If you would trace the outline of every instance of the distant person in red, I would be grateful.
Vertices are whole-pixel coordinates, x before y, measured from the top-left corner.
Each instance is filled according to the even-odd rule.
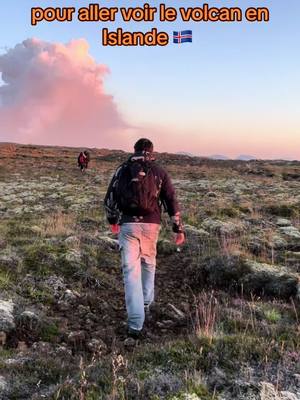
[[[78,157],[78,165],[83,173],[85,168],[86,169],[88,168],[88,164],[90,160],[90,157],[88,152],[86,151],[82,152],[81,151]]]

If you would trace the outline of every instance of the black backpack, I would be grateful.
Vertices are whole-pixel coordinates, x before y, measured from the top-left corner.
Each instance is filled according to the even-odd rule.
[[[133,216],[144,216],[150,214],[156,210],[157,210],[158,204],[159,191],[160,191],[156,176],[154,174],[150,162],[129,161],[121,167],[115,189],[116,201],[119,209],[123,214]]]

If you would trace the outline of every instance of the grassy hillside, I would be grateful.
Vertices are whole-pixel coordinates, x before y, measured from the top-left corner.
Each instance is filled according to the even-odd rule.
[[[0,144],[0,399],[71,399],[88,400],[105,399],[194,400],[261,399],[300,400],[300,162],[216,161],[179,155],[157,154],[158,162],[167,169],[172,177],[181,203],[188,241],[179,251],[173,243],[168,218],[164,215],[158,250],[156,285],[156,303],[145,329],[145,337],[137,342],[125,337],[126,317],[120,259],[116,237],[110,234],[104,215],[103,200],[110,177],[117,166],[129,156],[125,152],[91,149],[91,166],[84,175],[76,168],[79,149],[69,148]]]

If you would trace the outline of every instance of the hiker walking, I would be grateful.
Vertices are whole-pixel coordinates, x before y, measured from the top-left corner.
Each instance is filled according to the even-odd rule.
[[[83,170],[88,168],[88,164],[90,160],[89,153],[86,151],[82,152],[81,151],[78,157],[78,165],[80,168],[82,173],[83,172],[85,171]]]
[[[180,218],[179,206],[175,196],[175,191],[168,175],[165,170],[157,165],[153,156],[153,145],[151,141],[143,138],[138,140],[134,146],[134,154],[117,169],[110,183],[104,200],[107,217],[112,232],[119,235],[119,244],[121,252],[123,275],[124,281],[126,306],[128,317],[128,335],[138,337],[143,327],[145,315],[154,299],[154,285],[156,262],[156,247],[160,229],[161,217],[161,209],[163,205],[171,218],[173,225],[173,232],[176,233],[175,241],[177,245],[184,244],[185,237]]]

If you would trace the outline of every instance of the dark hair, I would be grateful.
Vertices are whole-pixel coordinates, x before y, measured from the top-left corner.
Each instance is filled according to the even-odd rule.
[[[149,152],[153,152],[153,144],[150,140],[145,138],[141,138],[136,142],[134,146],[134,150],[137,152],[145,151]]]

